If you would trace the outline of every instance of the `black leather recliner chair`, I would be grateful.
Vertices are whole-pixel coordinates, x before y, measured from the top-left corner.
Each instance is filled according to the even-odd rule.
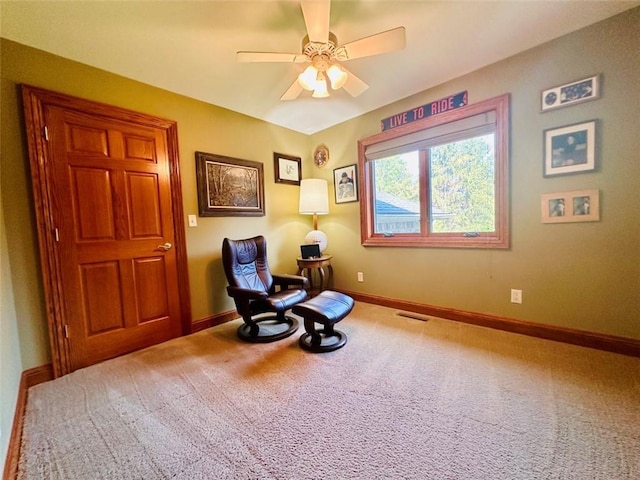
[[[306,289],[309,280],[302,276],[283,274],[271,274],[267,261],[266,240],[263,236],[240,240],[223,239],[222,257],[225,274],[229,284],[226,291],[234,300],[237,311],[242,317],[245,323],[238,328],[238,336],[245,341],[266,343],[282,339],[292,335],[298,328],[299,323],[296,318],[285,315],[286,311],[307,298]]]

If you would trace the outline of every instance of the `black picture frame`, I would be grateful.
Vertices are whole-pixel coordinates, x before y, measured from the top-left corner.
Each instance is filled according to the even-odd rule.
[[[335,203],[338,204],[354,202],[358,201],[358,186],[357,165],[353,164],[343,167],[333,169],[335,198]]]
[[[301,259],[316,259],[321,258],[322,254],[321,253],[319,244],[315,243],[316,244],[306,244],[300,246],[301,252]]]
[[[196,166],[199,215],[204,217],[225,216],[265,216],[263,163],[202,152],[195,152]]]
[[[273,154],[274,164],[275,182],[277,183],[293,185],[300,185],[301,179],[301,158],[274,152]]]

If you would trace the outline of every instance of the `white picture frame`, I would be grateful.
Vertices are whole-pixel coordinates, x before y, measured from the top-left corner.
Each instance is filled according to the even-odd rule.
[[[544,130],[544,169],[543,173],[545,177],[591,171],[595,170],[596,126],[596,119],[585,122]]]
[[[587,101],[596,99],[600,97],[600,75],[596,75],[551,88],[546,89],[541,92],[541,111],[543,112],[562,107],[568,106]]]

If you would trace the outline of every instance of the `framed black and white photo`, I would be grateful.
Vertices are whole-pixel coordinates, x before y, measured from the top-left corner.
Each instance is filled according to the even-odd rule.
[[[599,75],[594,76],[544,90],[541,93],[541,109],[543,112],[549,110],[599,98],[600,94]]]
[[[580,222],[599,221],[599,190],[583,190],[575,191],[543,194],[541,197],[541,213],[542,223],[559,223]]]
[[[273,156],[274,160],[275,182],[280,183],[300,186],[301,176],[301,158],[293,156],[276,153],[274,152]]]
[[[596,120],[591,120],[586,122],[544,130],[544,176],[550,176],[591,171],[595,170],[595,150]]]
[[[201,152],[196,152],[196,166],[199,212],[199,216],[261,216],[265,215],[263,164],[257,162]]]
[[[358,200],[357,175],[356,163],[348,166],[334,169],[333,171],[334,175],[335,199],[336,204],[354,202]]]

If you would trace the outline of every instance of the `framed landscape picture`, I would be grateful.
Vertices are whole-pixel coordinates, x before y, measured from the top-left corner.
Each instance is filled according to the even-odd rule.
[[[595,170],[595,149],[596,121],[592,120],[584,123],[544,130],[544,176],[549,176],[590,171]]]
[[[264,216],[265,212],[264,199],[264,186],[263,167],[262,163],[201,152],[196,152],[196,168],[199,212],[200,216]]]

